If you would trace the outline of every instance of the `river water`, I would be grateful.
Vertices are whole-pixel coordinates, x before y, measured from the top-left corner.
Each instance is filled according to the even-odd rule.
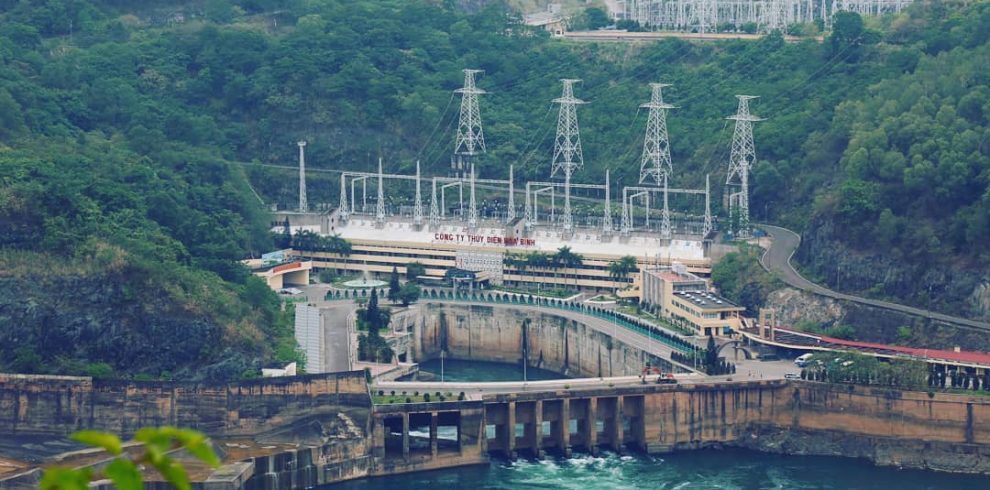
[[[596,490],[601,489],[708,490],[766,490],[770,489],[795,490],[844,490],[863,489],[906,490],[984,490],[990,488],[990,479],[912,470],[876,467],[865,461],[844,458],[784,456],[732,449],[728,450],[700,450],[653,457],[639,455],[623,456],[605,452],[599,457],[578,454],[569,459],[519,460],[514,462],[500,461],[485,465],[347,482],[329,487],[325,490],[357,490],[524,489]]]
[[[452,382],[465,381],[519,381],[523,380],[524,373],[521,365],[501,363],[452,359],[447,359],[443,361],[444,381]],[[416,377],[422,380],[430,379],[440,380],[441,374],[441,363],[439,359],[433,359],[419,364],[421,374]],[[527,367],[525,374],[527,381],[562,379],[566,377],[552,371],[531,367]]]
[[[738,449],[684,451],[658,457],[635,454],[622,456],[604,451],[598,458],[583,453],[567,459],[549,457],[543,460],[495,461],[488,465],[459,468],[348,482],[329,487],[325,490],[435,490],[453,488],[476,490],[540,489],[587,490],[610,489],[693,490],[770,490],[845,490],[862,489],[905,490],[990,490],[990,478],[946,474],[874,466],[866,461],[847,458],[773,455]],[[521,380],[524,373],[519,365],[447,359],[444,363],[444,378],[448,381],[498,381]],[[527,380],[564,378],[551,371],[527,368]],[[440,376],[440,361],[434,360],[419,365],[426,377]]]

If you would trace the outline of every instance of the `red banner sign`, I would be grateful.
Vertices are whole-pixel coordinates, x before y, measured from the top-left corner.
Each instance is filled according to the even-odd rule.
[[[441,242],[462,243],[476,245],[515,246],[536,246],[536,240],[525,238],[509,238],[498,236],[478,235],[447,233],[434,233],[434,241]]]

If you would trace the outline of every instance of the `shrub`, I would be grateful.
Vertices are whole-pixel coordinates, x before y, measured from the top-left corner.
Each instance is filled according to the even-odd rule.
[[[378,396],[384,396],[384,390],[379,390],[378,392]],[[394,392],[393,393],[394,395]]]
[[[430,402],[430,395],[429,393],[425,393],[423,396],[423,400],[426,402]]]
[[[405,403],[412,403],[412,399],[408,397],[407,398],[406,396]]]

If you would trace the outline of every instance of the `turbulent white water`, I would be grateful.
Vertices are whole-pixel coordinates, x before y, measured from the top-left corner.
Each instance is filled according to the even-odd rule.
[[[332,489],[393,490],[436,490],[441,488],[488,489],[523,489],[604,490],[637,488],[663,490],[768,490],[772,489],[803,490],[889,489],[894,490],[990,490],[990,478],[982,478],[875,467],[864,461],[841,458],[779,456],[740,450],[706,450],[674,454],[661,458],[638,455],[622,456],[607,452],[598,457],[580,454],[568,459],[501,461],[489,465],[421,473],[336,484]]]

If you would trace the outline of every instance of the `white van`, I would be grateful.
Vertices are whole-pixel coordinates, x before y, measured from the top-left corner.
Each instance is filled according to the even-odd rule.
[[[813,354],[807,353],[796,358],[794,362],[799,367],[805,367]]]

